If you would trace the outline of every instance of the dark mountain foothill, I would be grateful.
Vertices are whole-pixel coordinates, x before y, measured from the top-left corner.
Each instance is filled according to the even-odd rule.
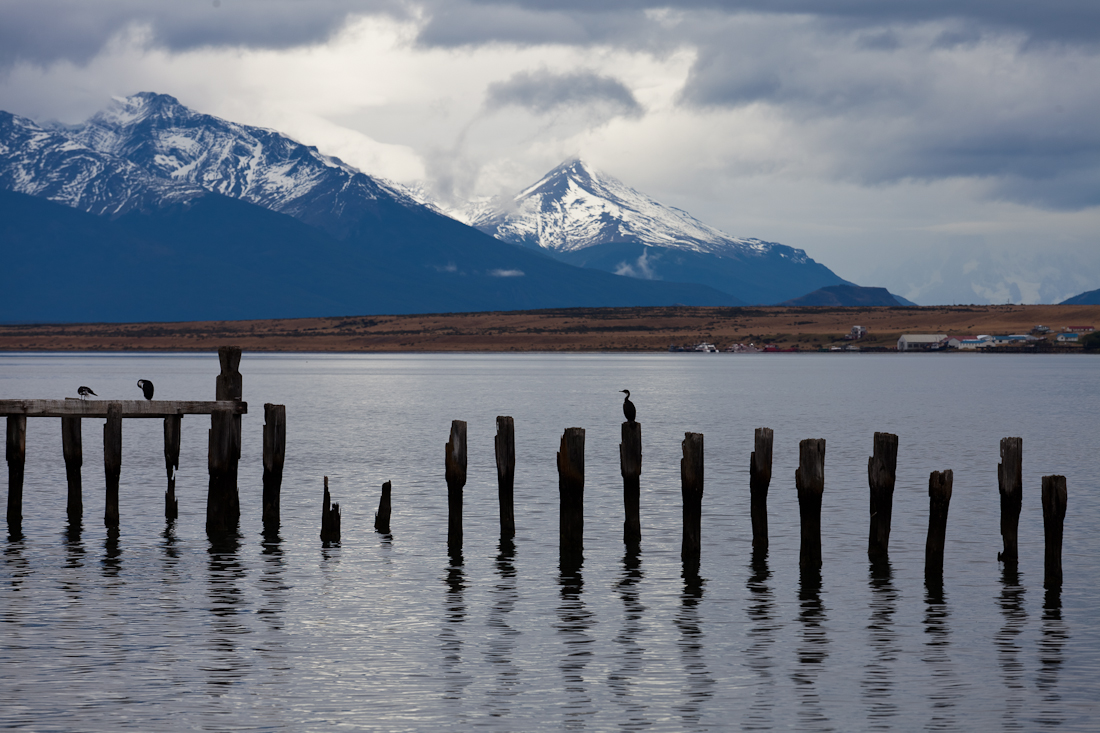
[[[879,287],[865,287],[850,285],[835,285],[818,289],[801,297],[789,300],[779,304],[785,306],[817,306],[846,307],[861,306],[865,307],[913,305],[912,303],[891,294],[887,289]]]
[[[1082,293],[1062,301],[1059,305],[1100,305],[1100,288]]]

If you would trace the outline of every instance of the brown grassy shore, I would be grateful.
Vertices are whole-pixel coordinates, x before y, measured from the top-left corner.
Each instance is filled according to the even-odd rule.
[[[0,351],[206,351],[231,342],[248,351],[301,352],[496,351],[660,351],[672,343],[688,345],[705,340],[724,348],[734,342],[772,343],[811,350],[839,342],[854,324],[865,326],[869,332],[861,347],[893,347],[901,333],[945,333],[958,336],[1026,332],[1040,323],[1056,330],[1069,326],[1100,325],[1100,306],[1013,305],[874,308],[803,308],[769,307],[728,308],[678,307],[538,310],[534,311],[168,323],[99,324],[0,325]]]

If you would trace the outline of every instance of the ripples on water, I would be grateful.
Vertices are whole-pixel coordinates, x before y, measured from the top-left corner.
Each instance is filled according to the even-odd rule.
[[[68,526],[58,420],[29,420],[23,534],[5,538],[0,559],[0,726],[41,730],[495,729],[500,730],[1089,730],[1100,712],[1094,689],[1100,670],[1096,456],[1100,399],[1095,361],[1082,357],[747,357],[687,355],[359,356],[246,356],[241,369],[251,412],[244,420],[240,536],[211,544],[204,533],[206,420],[184,419],[176,523],[161,520],[165,481],[159,421],[125,421],[120,529],[103,529],[101,420],[84,421],[84,523]],[[130,398],[135,377],[152,378],[166,400],[212,396],[217,359],[209,356],[16,356],[0,356],[0,397],[62,397],[85,382],[107,397]],[[822,570],[798,569],[798,513],[792,480],[799,438],[827,438]],[[584,556],[558,553],[555,453],[563,428],[587,427]],[[868,562],[866,462],[874,430],[897,432],[900,443],[890,558]],[[624,548],[618,455],[620,388],[631,388],[644,432],[642,544]],[[1024,499],[1018,568],[998,564],[997,444],[1009,434],[1024,436]],[[259,523],[261,409],[263,401],[287,404],[288,445],[280,530],[264,534]],[[679,442],[688,429],[707,434],[702,561],[680,561]],[[1062,593],[1044,590],[1039,476],[1065,473],[1069,484]],[[442,452],[451,418],[470,422],[464,547],[448,550]],[[748,508],[748,461],[755,426],[775,428],[775,461],[769,498],[770,552],[752,552]],[[498,413],[517,418],[516,539],[499,540],[492,441]],[[923,578],[928,471],[948,468],[955,474],[943,580]],[[318,538],[323,474],[343,510],[343,543],[324,548]],[[371,529],[382,481],[394,480],[392,534]]]

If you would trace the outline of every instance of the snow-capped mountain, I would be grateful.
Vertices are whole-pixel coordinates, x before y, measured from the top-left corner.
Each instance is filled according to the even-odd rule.
[[[808,256],[804,250],[753,238],[736,238],[704,223],[684,211],[664,205],[578,159],[566,161],[505,203],[493,200],[474,202],[457,214],[461,218],[481,230],[503,240],[546,251],[567,262],[641,278],[704,283],[751,303],[775,303],[805,294],[821,287],[846,282]]]

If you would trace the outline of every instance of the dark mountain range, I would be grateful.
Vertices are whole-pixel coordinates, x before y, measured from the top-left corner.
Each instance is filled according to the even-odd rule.
[[[779,304],[785,306],[823,306],[846,307],[865,306],[863,307],[913,305],[910,301],[905,300],[891,294],[887,289],[879,287],[865,287],[850,285],[838,285],[821,288],[801,297],[789,300]]]
[[[1060,305],[1100,305],[1100,289],[1089,291],[1074,296],[1061,302]]]

